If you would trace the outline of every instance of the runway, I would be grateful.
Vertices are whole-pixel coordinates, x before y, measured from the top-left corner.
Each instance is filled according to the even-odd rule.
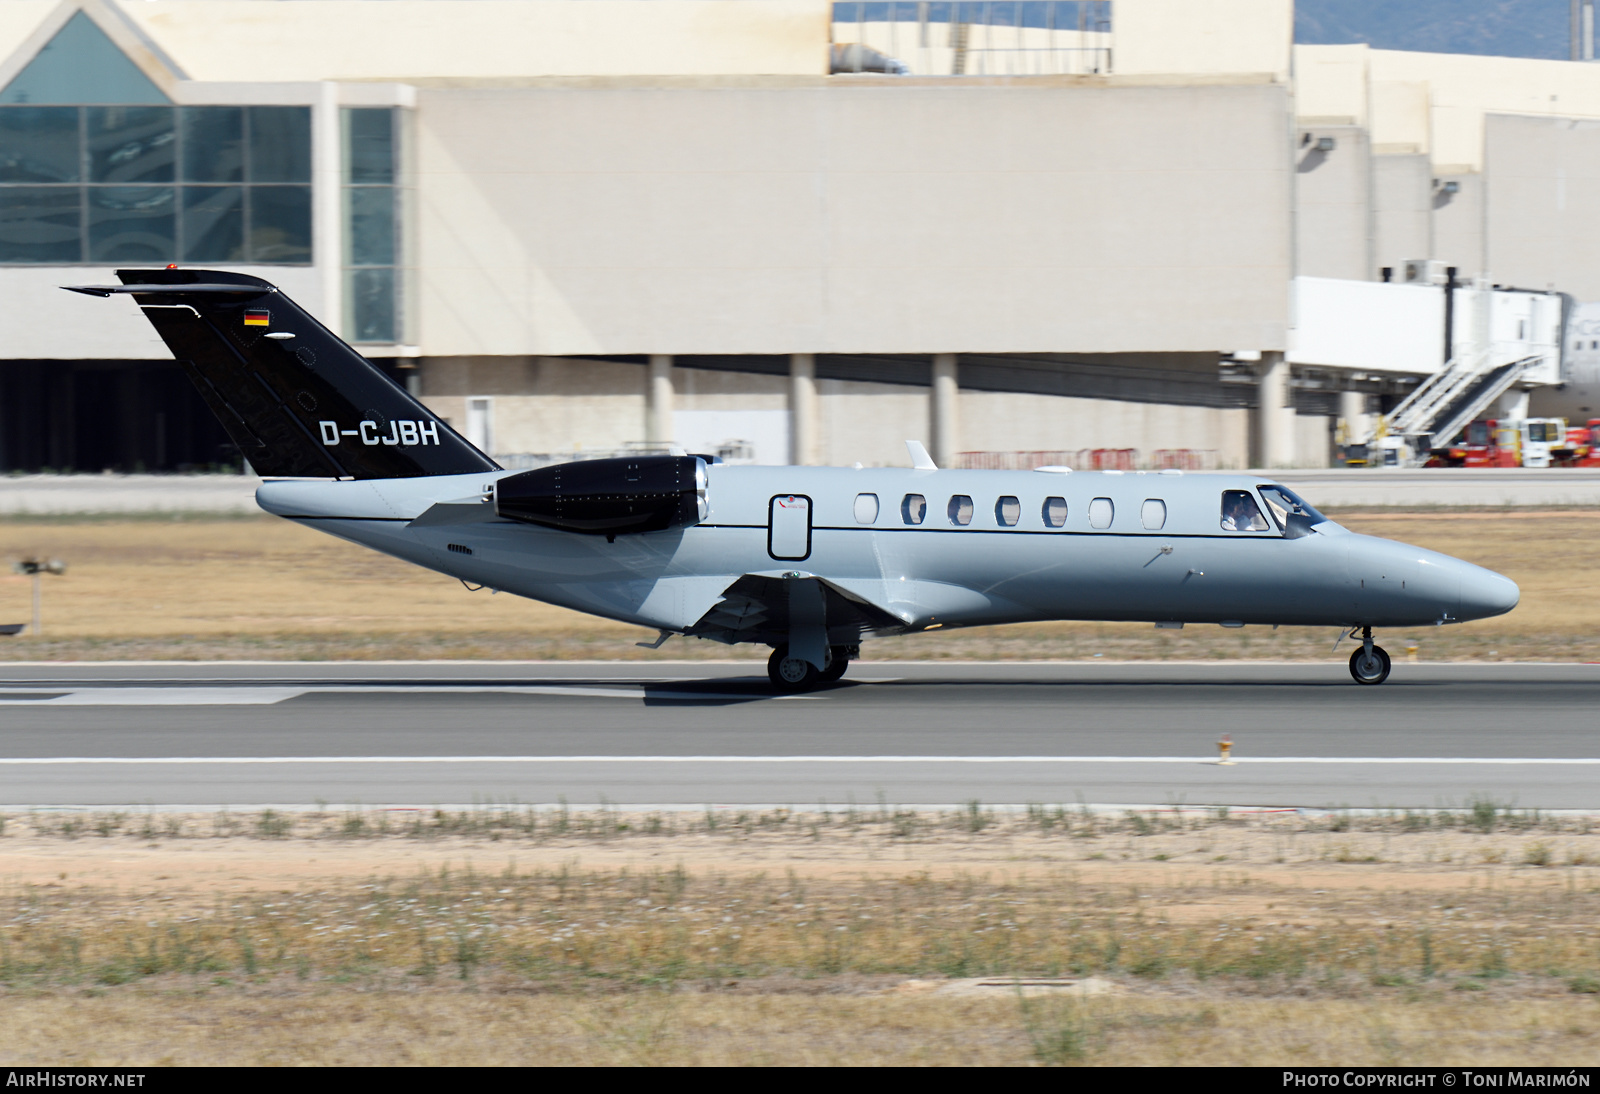
[[[1600,744],[1594,727],[1600,665],[1397,665],[1387,685],[1363,689],[1350,681],[1341,656],[1322,664],[1196,663],[864,663],[841,685],[805,696],[774,697],[754,664],[429,664],[11,665],[0,667],[0,809],[63,806],[114,808],[418,807],[505,803],[644,807],[873,805],[1044,804],[1406,808],[1460,806],[1480,795],[1523,808],[1600,810]],[[1218,766],[1216,742],[1223,733],[1233,737],[1235,766]]]

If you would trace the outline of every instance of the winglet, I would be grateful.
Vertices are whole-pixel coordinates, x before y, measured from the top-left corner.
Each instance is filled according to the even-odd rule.
[[[922,470],[938,470],[937,466],[932,459],[922,442],[908,439],[905,443],[911,459],[913,469]]]

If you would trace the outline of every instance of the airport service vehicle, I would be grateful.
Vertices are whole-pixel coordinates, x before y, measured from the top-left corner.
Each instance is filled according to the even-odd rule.
[[[1459,435],[1461,442],[1435,450],[1425,466],[1438,467],[1518,467],[1539,468],[1594,465],[1590,460],[1594,447],[1592,426],[1570,430],[1564,418],[1528,418],[1524,419],[1486,419],[1473,422]]]
[[[72,287],[91,296],[131,295],[264,482],[256,500],[267,511],[477,585],[659,630],[657,645],[674,635],[770,646],[769,675],[777,690],[799,691],[842,677],[864,640],[944,628],[1045,620],[1142,621],[1167,629],[1193,624],[1330,626],[1360,638],[1349,668],[1358,683],[1379,684],[1390,674],[1390,657],[1373,640],[1374,628],[1444,624],[1502,614],[1517,605],[1519,588],[1498,574],[1435,552],[1349,532],[1281,485],[1256,475],[1110,471],[938,469],[914,440],[909,469],[733,466],[681,452],[575,462],[518,472],[503,469],[269,283],[251,275],[203,270],[118,270],[121,285]]]

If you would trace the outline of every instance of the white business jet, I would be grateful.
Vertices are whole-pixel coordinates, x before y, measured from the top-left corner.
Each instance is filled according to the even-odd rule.
[[[70,287],[93,296],[131,295],[264,482],[256,496],[264,510],[469,582],[660,631],[658,643],[673,635],[770,646],[769,675],[777,690],[798,692],[841,677],[865,639],[956,627],[1045,620],[1144,621],[1158,626],[1280,624],[1347,628],[1361,642],[1350,657],[1350,674],[1361,684],[1381,684],[1390,674],[1390,656],[1373,642],[1373,628],[1446,624],[1504,614],[1518,604],[1519,588],[1502,575],[1436,552],[1349,532],[1282,485],[1248,474],[939,470],[917,442],[909,442],[911,468],[730,467],[705,456],[665,454],[574,462],[519,473],[502,469],[271,284],[256,277],[216,270],[118,270],[121,285]]]

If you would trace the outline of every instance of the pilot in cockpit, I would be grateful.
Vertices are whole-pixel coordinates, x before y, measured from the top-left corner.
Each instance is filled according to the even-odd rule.
[[[1252,496],[1247,491],[1233,490],[1224,492],[1223,497],[1221,528],[1227,531],[1263,531],[1267,529],[1267,524]]]

